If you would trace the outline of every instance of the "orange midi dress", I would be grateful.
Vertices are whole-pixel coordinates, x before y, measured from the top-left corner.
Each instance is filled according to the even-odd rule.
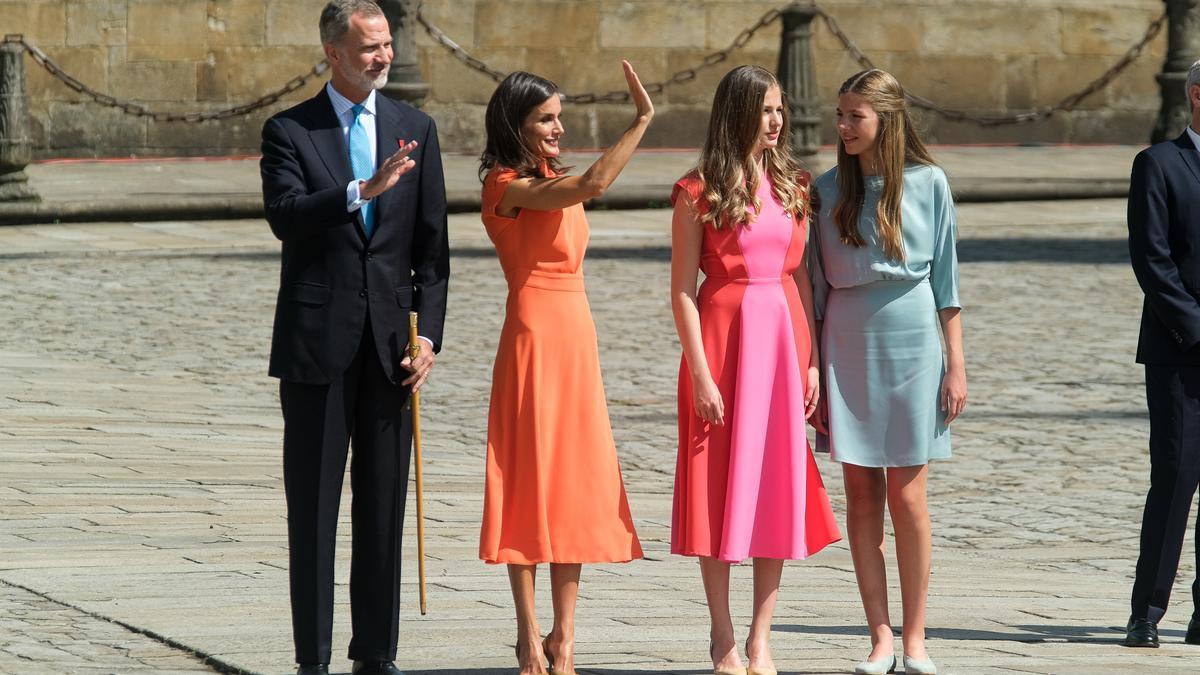
[[[517,172],[497,166],[486,176],[482,194],[482,221],[495,247],[509,287],[505,318],[495,359],[488,422],[485,494],[479,557],[489,563],[537,564],[548,563],[623,562],[642,557],[623,486],[602,383],[596,333],[584,287],[582,263],[590,232],[581,203],[556,211],[521,210],[513,218],[497,215],[496,208]]]

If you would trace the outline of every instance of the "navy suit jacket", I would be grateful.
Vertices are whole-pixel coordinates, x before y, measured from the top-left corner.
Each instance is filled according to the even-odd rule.
[[[297,383],[326,384],[339,377],[349,365],[360,345],[368,314],[380,361],[393,383],[408,375],[399,365],[408,343],[408,311],[419,311],[418,331],[440,351],[446,304],[449,263],[445,187],[436,127],[430,116],[376,93],[377,166],[398,149],[401,141],[417,140],[419,145],[411,156],[417,165],[401,177],[395,186],[376,198],[376,229],[371,240],[366,237],[360,212],[347,213],[346,188],[353,177],[345,138],[325,89],[315,97],[268,119],[263,128],[261,171],[266,218],[275,236],[282,241],[281,272],[270,356],[269,375]]]
[[[1200,260],[1200,155],[1186,131],[1178,139],[1156,144],[1138,154],[1133,164],[1128,205],[1129,248],[1133,270],[1145,295],[1137,354],[1138,363],[1164,365],[1200,365]]]

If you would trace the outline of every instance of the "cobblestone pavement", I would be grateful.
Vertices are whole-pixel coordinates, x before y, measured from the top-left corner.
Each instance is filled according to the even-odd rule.
[[[291,668],[277,384],[264,374],[278,266],[276,245],[263,223],[245,221],[0,228],[0,620],[0,673],[194,672],[209,669],[283,674]],[[948,673],[1081,673],[1196,672],[1200,648],[1182,645],[1193,560],[1185,559],[1159,651],[1120,648],[1148,468],[1142,371],[1132,362],[1141,299],[1125,257],[1122,200],[962,206],[961,259],[971,405],[955,429],[955,457],[933,465],[930,486],[935,538],[928,635],[931,654]],[[576,659],[582,673],[707,673],[707,621],[696,563],[668,554],[678,354],[667,298],[669,213],[593,211],[594,249],[586,269],[615,433],[646,561],[586,568],[581,591]],[[503,308],[504,281],[473,216],[453,220],[454,273],[446,346],[424,400],[429,616],[417,615],[411,520],[405,581],[400,664],[410,673],[489,675],[512,672],[513,618],[505,573],[476,561],[489,374]],[[777,663],[787,673],[847,672],[868,646],[845,542],[787,567],[772,639]],[[335,652],[348,642],[347,546],[340,550]],[[734,570],[734,603],[742,638],[749,615],[749,567]],[[838,514],[844,513],[839,467],[817,457]],[[548,629],[548,599],[542,589],[542,616]],[[348,534],[348,489],[341,532]]]

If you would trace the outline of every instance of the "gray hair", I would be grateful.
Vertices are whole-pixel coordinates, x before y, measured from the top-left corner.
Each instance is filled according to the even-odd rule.
[[[1191,102],[1191,89],[1196,86],[1200,86],[1200,60],[1198,60],[1190,66],[1186,80],[1185,89],[1185,95],[1188,101]]]
[[[375,0],[331,0],[322,11],[319,23],[320,37],[322,44],[334,44],[341,40],[348,31],[351,17],[357,13],[367,17],[384,16],[383,12]]]

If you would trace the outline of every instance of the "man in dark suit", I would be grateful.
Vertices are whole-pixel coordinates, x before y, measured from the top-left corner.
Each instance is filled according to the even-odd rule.
[[[333,0],[321,12],[320,35],[333,75],[319,95],[271,118],[264,126],[261,169],[267,221],[282,243],[281,278],[271,349],[270,374],[279,378],[284,427],[283,456],[288,523],[290,588],[296,657],[301,675],[327,674],[331,654],[336,523],[348,448],[352,444],[352,553],[350,588],[353,635],[348,649],[355,675],[399,673],[393,663],[397,652],[401,537],[411,451],[411,417],[404,410],[410,392],[426,382],[441,342],[449,271],[444,180],[435,125],[427,115],[375,93],[385,82],[392,55],[390,30],[381,10],[372,0]],[[419,357],[408,358],[408,311],[419,310]]]
[[[1141,152],[1134,160],[1128,204],[1129,245],[1133,270],[1145,295],[1136,361],[1145,365],[1147,401],[1149,411],[1151,475],[1141,530],[1140,551],[1131,601],[1131,615],[1124,644],[1131,647],[1159,647],[1157,624],[1165,613],[1183,546],[1192,501],[1200,480],[1200,216],[1200,60],[1191,67],[1185,85],[1192,113],[1190,126],[1176,140],[1159,143]],[[1193,612],[1184,641],[1200,645],[1200,579],[1192,585]],[[1200,537],[1196,554],[1200,560]]]

